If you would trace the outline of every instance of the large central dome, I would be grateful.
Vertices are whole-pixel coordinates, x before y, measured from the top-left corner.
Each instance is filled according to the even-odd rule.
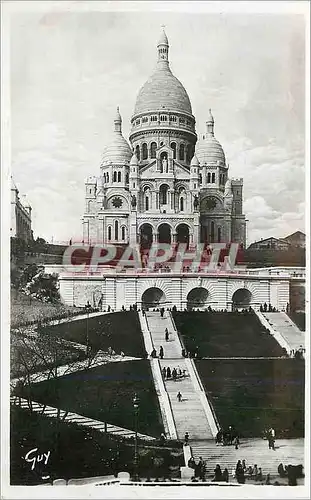
[[[135,106],[134,115],[152,111],[170,110],[176,112],[192,114],[192,110],[190,100],[186,91],[181,83],[172,73],[169,66],[168,57],[168,50],[169,46],[164,30],[157,45],[158,49],[158,60],[156,68],[154,72],[139,91]]]

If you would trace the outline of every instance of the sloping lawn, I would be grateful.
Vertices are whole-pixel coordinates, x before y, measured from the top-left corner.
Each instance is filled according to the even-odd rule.
[[[199,348],[200,357],[265,357],[282,356],[283,352],[281,347],[271,335],[266,332],[259,319],[254,312],[243,313],[233,312],[174,312],[174,318],[177,328],[180,333],[187,351],[195,350],[197,345]]]
[[[54,316],[72,313],[76,313],[79,309],[59,303],[60,304],[55,304],[45,303],[24,294],[12,288],[11,289],[11,327],[13,328],[21,323],[24,323],[28,321],[36,321],[56,317]]]
[[[144,347],[144,343],[137,311],[127,311],[123,312],[119,312],[92,317],[88,319],[81,319],[52,326],[43,327],[43,331],[54,334],[67,340],[83,344],[87,344],[87,328],[88,332],[89,344],[96,349],[100,349],[107,352],[108,348],[112,347],[118,355],[122,350],[127,356],[144,357],[148,356]]]
[[[139,360],[135,361],[126,361],[109,363],[98,367],[70,374],[57,378],[31,385],[32,400],[76,413],[133,430],[135,429],[134,419],[133,398],[136,392],[140,402],[140,406],[138,422],[138,432],[153,436],[159,437],[160,433],[164,430],[157,396],[154,386],[149,360]],[[19,395],[26,395],[27,389],[19,388]]]
[[[301,331],[305,331],[305,313],[303,312],[293,312],[289,314],[289,316],[296,325]]]
[[[302,437],[304,433],[304,361],[292,359],[279,359],[274,360],[260,359],[256,360],[199,360],[195,362],[206,392],[210,397],[221,426],[226,428],[233,424],[242,437],[257,437],[262,436],[264,429],[272,426],[276,429],[276,437]]]
[[[47,483],[59,478],[67,479],[82,478],[116,474],[121,471],[133,472],[133,465],[134,449],[133,445],[119,438],[67,422],[58,422],[54,419],[32,413],[27,410],[12,406],[11,411],[10,484],[15,485],[31,485]],[[183,464],[183,454],[181,446],[169,449],[159,447],[155,448],[139,442],[138,453],[139,472],[142,477],[157,477],[162,471],[153,464],[152,458],[157,457],[163,468],[171,472],[171,477],[178,476],[178,467]],[[50,452],[50,456],[46,465],[42,462],[36,464],[35,469],[31,470],[32,464],[24,460],[25,455],[34,448],[38,448],[38,454]],[[44,481],[42,477],[48,477]]]

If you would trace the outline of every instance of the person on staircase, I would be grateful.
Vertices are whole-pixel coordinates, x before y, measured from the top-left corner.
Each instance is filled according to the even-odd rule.
[[[166,374],[167,379],[170,379],[171,377],[171,371],[170,367],[167,367]]]
[[[166,342],[169,341],[169,333],[167,328],[165,328],[165,340]]]
[[[222,472],[219,464],[217,464],[215,469],[214,470],[214,477],[212,481],[214,482],[218,482],[222,481]]]
[[[157,356],[156,350],[154,347],[151,353],[151,357],[153,358],[156,358]]]
[[[164,353],[163,346],[160,346],[159,353],[160,360],[161,359],[163,359],[164,355]]]
[[[189,445],[189,434],[190,433],[186,432],[184,437],[185,445]]]
[[[175,382],[177,378],[177,371],[175,367],[174,367],[172,371],[172,377]]]
[[[180,403],[182,400],[182,393],[181,395],[180,390],[177,394],[177,398]]]
[[[166,379],[167,370],[166,367],[163,367],[162,371],[163,379]]]
[[[229,473],[227,468],[225,468],[222,474],[222,481],[227,482],[228,484],[229,480]]]

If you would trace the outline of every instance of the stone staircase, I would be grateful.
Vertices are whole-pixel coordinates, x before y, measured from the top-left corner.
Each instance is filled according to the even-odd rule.
[[[185,432],[189,433],[190,438],[195,439],[211,439],[213,435],[202,401],[202,397],[205,397],[204,392],[197,388],[199,384],[195,379],[195,372],[190,373],[189,366],[189,361],[182,357],[181,353],[182,347],[169,313],[165,311],[163,319],[159,312],[146,312],[146,320],[153,344],[158,354],[161,344],[164,350],[164,358],[160,361],[161,373],[163,368],[169,366],[172,371],[175,366],[187,375],[180,377],[175,380],[169,379],[164,379],[164,386],[168,396],[170,405],[174,419],[178,439],[184,439]],[[165,328],[167,328],[169,333],[169,340],[165,341]],[[180,391],[182,395],[182,401],[178,402],[177,393]]]
[[[228,446],[216,445],[214,440],[189,441],[194,459],[198,460],[200,456],[206,461],[208,474],[212,474],[217,463],[223,470],[226,466],[232,479],[232,470],[235,469],[237,461],[245,459],[247,466],[257,464],[257,466],[262,468],[263,475],[268,473],[272,475],[277,475],[277,467],[282,462],[284,466],[290,464],[295,465],[304,464],[304,441],[302,438],[298,439],[276,439],[275,447],[275,451],[269,450],[267,440],[256,438],[251,439],[241,439],[239,448],[237,451],[234,446]]]
[[[304,332],[302,332],[288,316],[286,313],[282,312],[266,313],[266,312],[262,314],[275,331],[279,332],[286,342],[291,350],[297,350],[302,346],[304,349],[305,345],[305,337]]]

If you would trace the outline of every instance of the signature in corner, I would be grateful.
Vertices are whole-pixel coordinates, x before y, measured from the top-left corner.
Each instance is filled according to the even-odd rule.
[[[47,465],[50,455],[51,452],[49,451],[46,453],[41,453],[43,454],[38,453],[38,448],[33,448],[35,449],[32,449],[26,454],[24,458],[26,462],[31,463],[32,463],[31,470],[34,470],[37,463],[42,462],[46,465]]]

